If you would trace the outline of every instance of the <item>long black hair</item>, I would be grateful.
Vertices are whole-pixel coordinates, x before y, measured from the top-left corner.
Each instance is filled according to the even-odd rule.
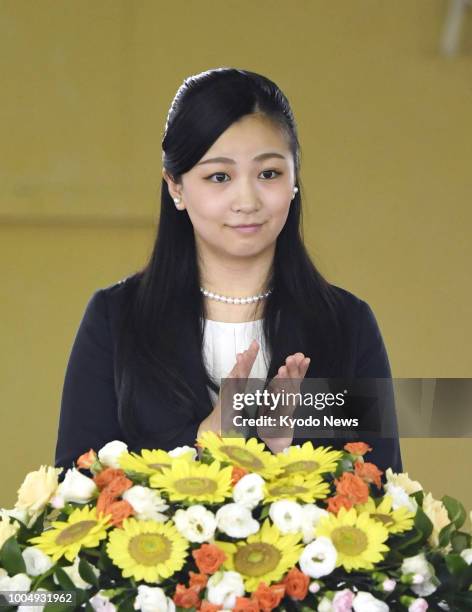
[[[347,335],[343,327],[342,305],[335,287],[327,282],[313,264],[303,244],[300,169],[300,147],[294,117],[287,98],[274,82],[257,73],[225,67],[206,71],[186,78],[177,92],[168,113],[162,144],[164,170],[179,184],[182,175],[191,169],[227,128],[246,115],[258,113],[268,118],[286,134],[294,160],[296,184],[300,189],[291,203],[286,222],[277,239],[274,258],[268,283],[273,291],[264,303],[263,330],[267,347],[271,356],[267,380],[273,377],[288,355],[300,351],[312,359],[306,376],[344,376]],[[137,426],[135,399],[138,385],[152,384],[172,407],[176,405],[191,420],[201,422],[213,409],[202,389],[208,387],[218,392],[218,385],[206,370],[202,354],[205,314],[193,227],[187,212],[177,211],[163,177],[161,188],[161,207],[156,239],[149,259],[145,266],[130,279],[127,304],[117,347],[115,373],[118,395],[120,425],[128,438],[138,440],[141,433]],[[191,355],[193,372],[200,377],[202,387],[196,389],[182,374],[182,363]],[[165,444],[167,435],[164,430],[159,442]]]

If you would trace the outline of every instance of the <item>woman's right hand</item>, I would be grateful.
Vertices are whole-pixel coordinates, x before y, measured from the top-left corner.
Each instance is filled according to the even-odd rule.
[[[219,397],[212,411],[200,424],[197,434],[197,440],[203,432],[209,430],[213,431],[220,435],[222,430],[222,393],[229,377],[238,379],[238,383],[232,383],[237,385],[238,391],[244,393],[246,386],[246,381],[249,376],[258,353],[259,349],[259,344],[257,340],[253,340],[248,349],[236,355],[236,362],[234,366],[227,376],[220,388]]]

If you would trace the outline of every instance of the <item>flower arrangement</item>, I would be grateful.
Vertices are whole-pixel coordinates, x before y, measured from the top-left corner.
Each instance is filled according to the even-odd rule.
[[[82,455],[59,483],[62,468],[44,467],[25,476],[14,509],[0,511],[0,591],[24,591],[29,595],[74,593],[76,610],[171,612],[179,610],[258,612],[282,611],[363,612],[445,610],[472,610],[472,535],[462,529],[466,516],[462,504],[449,496],[437,501],[406,474],[384,473],[364,458],[372,449],[363,442],[346,443],[343,450],[313,446],[310,441],[272,455],[255,438],[223,437],[207,430],[197,441],[198,453],[194,447],[180,447],[168,452],[159,449],[131,453],[123,442],[114,441]],[[44,609],[72,609],[62,598]],[[27,611],[28,599],[18,609]]]

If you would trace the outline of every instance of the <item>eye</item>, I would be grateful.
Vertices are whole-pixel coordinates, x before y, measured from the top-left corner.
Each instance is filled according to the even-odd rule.
[[[210,182],[223,183],[228,181],[222,180],[210,180],[214,177],[220,177],[229,176],[228,174],[224,173],[215,173],[207,177],[205,177],[205,180],[209,180]],[[261,172],[261,174],[272,173],[273,173],[277,176],[267,177],[264,178],[267,180],[271,180],[282,174],[283,173],[273,169],[269,169],[271,170],[265,170]]]

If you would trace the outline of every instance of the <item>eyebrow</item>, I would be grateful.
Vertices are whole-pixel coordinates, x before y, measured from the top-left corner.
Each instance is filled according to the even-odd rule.
[[[285,160],[286,158],[285,156],[279,153],[275,152],[266,152],[268,153],[263,153],[255,157],[252,161],[262,161],[266,159],[273,158],[279,158]],[[233,159],[225,157],[214,157],[216,158],[207,159],[198,163],[197,165],[201,165],[211,163],[216,163],[218,162],[234,164],[237,163]]]

